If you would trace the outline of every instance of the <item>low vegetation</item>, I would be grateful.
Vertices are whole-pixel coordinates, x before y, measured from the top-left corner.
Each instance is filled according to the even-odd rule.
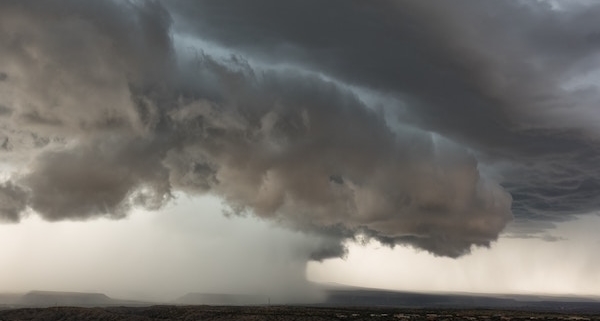
[[[467,320],[471,321],[484,320],[489,321],[534,320],[566,320],[573,321],[578,320],[585,321],[600,320],[600,315],[582,312],[578,313],[551,313],[538,311],[466,310],[366,308],[338,308],[283,306],[253,306],[242,307],[220,306],[152,306],[148,307],[115,307],[93,308],[60,307],[15,309],[0,311],[0,321],[19,320],[76,320],[80,321],[93,320],[164,320],[305,320],[309,321],[330,320],[424,320],[432,321],[439,320]]]

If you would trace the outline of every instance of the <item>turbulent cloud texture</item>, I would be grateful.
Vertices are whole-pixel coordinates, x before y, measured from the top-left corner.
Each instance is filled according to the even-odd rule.
[[[386,243],[410,245],[440,255],[456,257],[469,252],[472,246],[489,246],[515,215],[516,222],[544,229],[549,222],[567,219],[569,214],[593,211],[600,205],[600,177],[594,165],[600,155],[594,123],[597,88],[584,77],[596,77],[588,70],[598,59],[598,32],[592,22],[598,7],[554,9],[539,2],[462,1],[434,4],[417,1],[208,1],[99,1],[92,3],[74,1],[4,1],[0,6],[0,138],[8,180],[0,186],[0,219],[17,222],[29,208],[48,220],[124,217],[133,206],[159,210],[177,190],[192,194],[213,194],[223,199],[234,214],[248,212],[292,228],[324,237],[323,246],[310,257],[320,259],[344,254],[343,242],[359,235]]]

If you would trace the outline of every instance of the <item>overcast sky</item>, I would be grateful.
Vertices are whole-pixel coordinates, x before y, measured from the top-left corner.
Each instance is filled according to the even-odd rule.
[[[73,0],[27,1],[5,0],[0,3],[0,245],[0,282],[6,291],[61,290],[102,292],[123,297],[167,299],[189,292],[275,293],[286,300],[320,296],[306,280],[409,290],[600,295],[598,260],[592,252],[599,245],[600,173],[600,67],[600,4],[589,2],[462,0],[458,1],[354,0],[106,1],[85,2]]]

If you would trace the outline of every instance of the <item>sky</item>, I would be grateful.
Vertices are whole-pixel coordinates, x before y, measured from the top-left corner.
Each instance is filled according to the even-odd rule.
[[[443,2],[388,0],[370,2],[349,0],[109,1],[84,2],[73,0],[23,1],[5,0],[0,3],[0,263],[0,291],[54,290],[100,292],[119,297],[169,300],[189,292],[270,293],[284,301],[319,300],[321,296],[311,282],[336,283],[411,291],[599,295],[600,269],[594,250],[599,244],[600,209],[600,110],[600,30],[597,25],[600,5],[592,1],[463,0]]]

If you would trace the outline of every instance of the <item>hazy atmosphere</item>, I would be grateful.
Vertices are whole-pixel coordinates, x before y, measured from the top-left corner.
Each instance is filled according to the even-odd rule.
[[[264,294],[282,302],[313,302],[323,298],[315,283],[331,283],[411,291],[538,294],[600,296],[600,234],[600,3],[595,1],[475,0],[438,1],[402,0],[229,0],[111,1],[47,0],[34,1],[0,0],[0,292],[26,292],[32,290],[99,292],[120,298],[167,301],[191,292]]]

